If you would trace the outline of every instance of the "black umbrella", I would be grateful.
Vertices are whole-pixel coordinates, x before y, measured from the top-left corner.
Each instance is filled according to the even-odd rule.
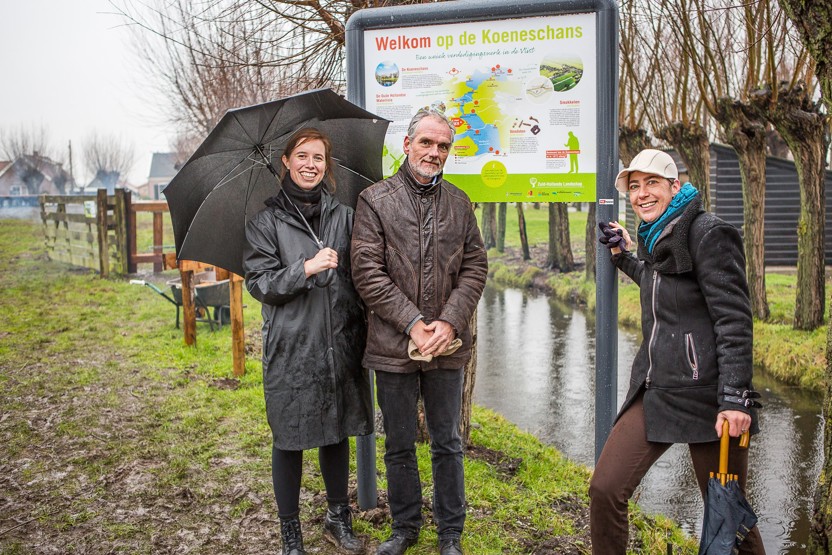
[[[382,178],[382,151],[384,138],[389,122],[353,104],[329,89],[320,89],[249,107],[229,110],[163,191],[169,205],[175,238],[177,258],[209,263],[242,275],[242,254],[245,242],[245,223],[264,207],[264,201],[279,192],[279,181],[275,174],[286,143],[293,133],[303,128],[314,127],[326,134],[332,141],[332,155],[335,162],[336,195],[343,203],[354,207],[361,190]]]
[[[698,555],[734,555],[738,553],[739,546],[752,528],[756,525],[757,517],[741,491],[735,475],[731,475],[727,473],[729,438],[728,429],[730,424],[724,421],[720,450],[719,472],[711,475],[708,484],[702,533]],[[740,445],[744,447],[748,445],[748,431],[741,438]]]

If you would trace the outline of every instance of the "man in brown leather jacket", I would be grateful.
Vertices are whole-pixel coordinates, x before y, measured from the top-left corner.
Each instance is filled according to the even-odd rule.
[[[471,357],[472,334],[468,326],[483,290],[487,275],[487,257],[469,196],[442,178],[442,170],[453,142],[454,128],[445,115],[432,109],[422,109],[412,118],[403,147],[408,159],[393,176],[366,189],[359,197],[352,237],[351,259],[354,284],[366,305],[369,328],[363,366],[376,371],[378,400],[384,419],[388,497],[393,523],[392,536],[380,545],[376,555],[400,555],[417,542],[422,522],[422,495],[415,448],[418,398],[422,396],[431,443],[434,494],[433,511],[442,555],[462,555],[460,540],[465,518],[465,501],[462,446],[459,431],[464,366]]]

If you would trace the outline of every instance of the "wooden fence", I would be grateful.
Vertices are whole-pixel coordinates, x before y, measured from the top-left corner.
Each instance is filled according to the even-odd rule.
[[[95,196],[87,195],[41,195],[40,200],[41,218],[43,222],[47,252],[51,259],[100,271],[101,277],[108,277],[111,272],[126,274],[129,270],[129,256],[127,239],[129,192],[117,190],[115,195],[108,196],[105,189],[100,189]]]
[[[132,202],[130,191],[117,189],[114,195],[107,195],[106,190],[100,188],[95,195],[41,195],[39,201],[48,255],[51,259],[99,271],[101,277],[108,277],[110,273],[123,274],[136,273],[138,264],[153,264],[155,273],[167,268],[179,268],[182,285],[182,299],[184,338],[188,346],[196,343],[196,308],[194,298],[194,272],[206,266],[196,262],[175,260],[175,255],[163,253],[163,214],[168,211],[167,201],[146,201]],[[233,367],[234,375],[239,376],[245,372],[245,345],[242,297],[242,277],[219,269],[221,273],[219,279],[229,279],[230,293],[229,305],[231,318]],[[136,215],[139,211],[153,213],[153,253],[137,253],[137,234]]]
[[[39,201],[48,255],[51,259],[96,270],[104,277],[108,277],[110,273],[123,274],[135,273],[139,264],[153,264],[155,273],[164,270],[163,236],[163,215],[169,210],[165,201],[141,201],[133,202],[129,191],[117,189],[114,195],[107,195],[105,189],[99,189],[96,195],[40,195]],[[153,244],[151,253],[137,253],[137,215],[140,211],[153,213]]]

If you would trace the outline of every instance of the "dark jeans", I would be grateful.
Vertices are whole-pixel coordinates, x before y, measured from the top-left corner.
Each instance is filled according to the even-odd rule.
[[[598,460],[590,482],[590,527],[593,555],[625,555],[628,540],[628,501],[648,470],[672,444],[646,441],[642,398],[640,395],[633,404],[616,422]],[[705,496],[710,472],[718,469],[720,441],[688,445],[696,477],[703,499]],[[747,472],[748,450],[739,447],[737,438],[731,438],[728,459],[729,463],[728,472],[739,476],[740,488],[745,495]],[[738,553],[746,555],[765,555],[765,549],[758,529],[755,525],[740,547]]]
[[[422,524],[422,490],[417,461],[415,442],[417,430],[417,403],[420,393],[423,400],[427,427],[430,434],[433,483],[433,516],[437,524],[439,539],[457,538],[462,534],[466,513],[462,444],[459,432],[463,377],[463,369],[437,369],[429,371],[401,374],[380,371],[376,373],[378,402],[384,418],[385,442],[385,462],[387,473],[388,497],[394,529],[410,537],[417,537]]]

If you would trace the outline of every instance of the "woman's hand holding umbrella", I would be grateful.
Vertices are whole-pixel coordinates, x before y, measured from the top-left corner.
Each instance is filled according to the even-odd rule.
[[[304,264],[304,270],[307,278],[311,277],[327,270],[337,268],[338,264],[338,256],[336,251],[328,247],[324,247],[312,258],[305,261]]]
[[[719,413],[716,420],[715,429],[718,437],[722,437],[724,422],[728,422],[729,426],[728,432],[730,437],[738,437],[748,432],[751,425],[751,416],[745,412],[733,410],[727,410]]]

